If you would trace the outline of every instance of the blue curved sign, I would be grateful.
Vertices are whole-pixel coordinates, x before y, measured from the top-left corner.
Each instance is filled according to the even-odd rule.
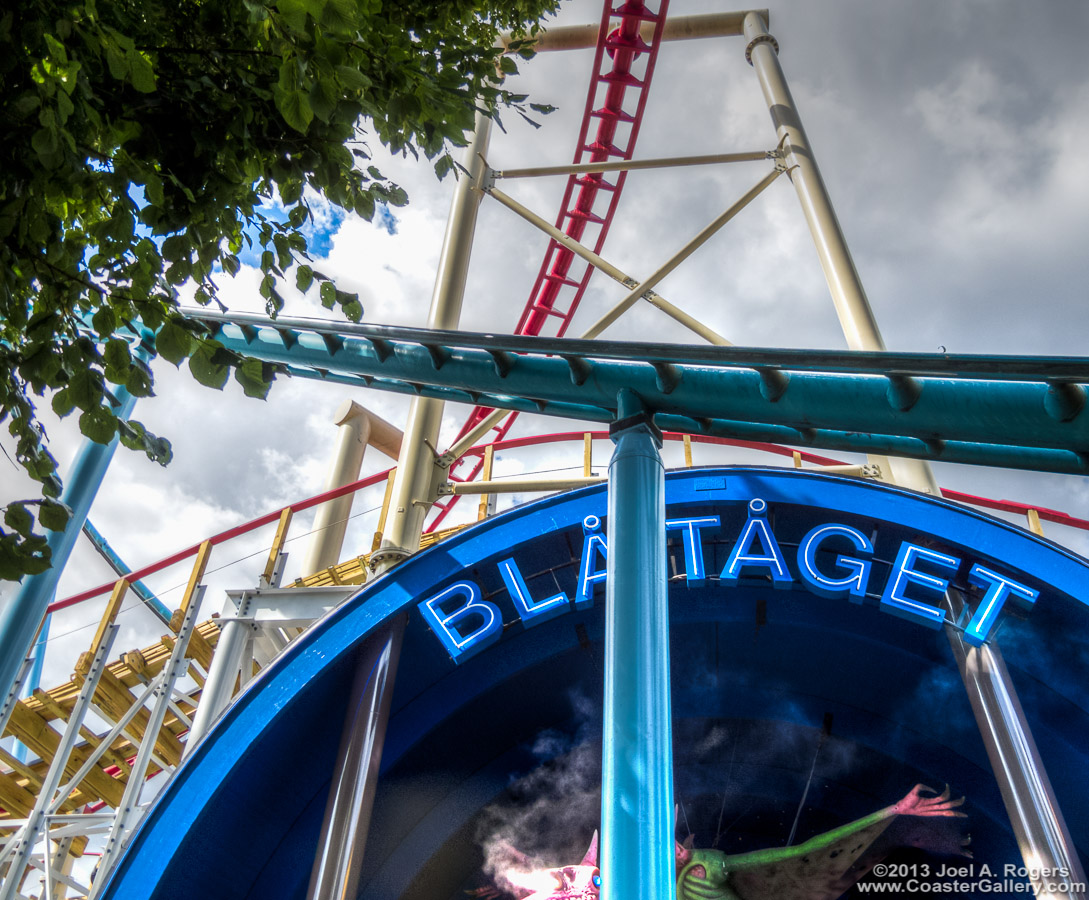
[[[288,863],[308,874],[322,806],[342,717],[335,702],[350,681],[352,656],[365,637],[393,616],[410,613],[382,770],[398,764],[434,730],[449,727],[458,710],[570,651],[570,619],[598,614],[608,549],[604,533],[606,494],[603,485],[548,498],[479,523],[416,555],[371,584],[308,630],[253,682],[185,762],[136,832],[101,896],[127,900],[269,896],[266,889]],[[951,503],[887,486],[799,470],[733,468],[677,471],[667,474],[672,614],[696,623],[712,618],[728,626],[732,599],[755,595],[790,599],[783,608],[827,639],[865,637],[871,667],[893,658],[923,667],[944,666],[937,596],[949,586],[965,594],[968,613],[959,623],[969,640],[1004,639],[997,625],[1016,605],[1055,634],[1089,622],[1089,565],[1085,560],[1016,526]],[[1082,778],[1085,742],[1070,738],[1089,721],[1089,701],[1074,672],[1065,674],[1054,666],[1055,693],[1039,699],[1065,705],[1054,747],[1070,756],[1063,777]],[[860,724],[871,708],[875,721],[892,715],[875,684],[858,683],[849,702]],[[843,691],[842,680],[831,671],[824,682],[805,685],[815,698]],[[965,778],[987,766],[975,741],[956,751],[968,759]],[[932,755],[947,754],[954,741],[947,732],[934,739]],[[1066,814],[1089,836],[1089,819],[1079,808]],[[286,781],[293,789],[270,805],[269,792]],[[945,727],[931,716],[913,729],[915,743],[924,727]],[[901,760],[915,752],[916,743],[895,749]],[[874,683],[889,673],[874,671]]]

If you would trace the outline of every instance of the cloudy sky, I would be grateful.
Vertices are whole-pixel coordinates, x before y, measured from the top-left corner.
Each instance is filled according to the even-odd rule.
[[[1032,4],[959,0],[875,3],[864,0],[783,0],[771,8],[771,30],[781,45],[780,57],[887,344],[894,350],[1084,355],[1089,328],[1089,166],[1084,159],[1089,140],[1089,6],[1076,0]],[[139,403],[135,417],[173,441],[176,460],[165,470],[121,449],[92,512],[92,521],[134,568],[242,521],[321,490],[334,436],[331,414],[349,396],[399,425],[407,405],[401,398],[296,380],[277,383],[268,402],[246,400],[233,385],[220,393],[198,387],[168,364],[158,365],[156,398]],[[781,178],[657,290],[741,346],[840,348],[845,345],[793,189]],[[452,186],[411,160],[388,159],[374,146],[376,162],[410,191],[410,205],[378,223],[329,215],[322,221],[322,269],[362,296],[369,323],[424,324]],[[635,156],[687,155],[770,148],[776,139],[741,37],[664,45]],[[635,277],[646,275],[765,174],[764,162],[632,174],[606,247],[605,256]],[[483,203],[462,325],[469,330],[511,330],[532,284],[546,240],[496,203]],[[495,168],[570,162],[589,78],[591,51],[538,55],[515,83],[536,101],[560,107],[537,131],[508,114],[487,155]],[[1089,489],[1081,478],[944,465],[936,469],[943,486],[1087,515]],[[206,613],[221,607],[221,588],[249,586],[271,531],[216,549]],[[56,619],[51,645],[58,682],[90,639],[100,604],[89,603]],[[689,341],[687,333],[649,306],[635,309],[603,337]],[[563,179],[540,179],[501,186],[550,220],[556,215]],[[110,578],[109,570],[83,546],[61,580],[60,597]],[[571,332],[579,333],[624,294],[622,287],[596,275]],[[345,556],[368,550],[381,492],[360,495]],[[261,310],[256,270],[244,268],[223,293],[238,310]],[[117,650],[150,644],[161,630],[142,609],[127,615]],[[79,444],[72,420],[47,426],[63,472]],[[507,456],[499,467],[505,473],[581,464],[553,453],[545,457]],[[187,572],[180,566],[151,582],[168,606],[176,606]],[[601,4],[574,0],[565,5],[558,24],[597,23]],[[1087,553],[1089,540],[1081,533],[1046,525],[1049,536]],[[4,498],[30,493],[13,468],[2,471]],[[674,16],[719,11],[719,4],[673,1]],[[287,315],[323,315],[315,301],[295,297]],[[522,419],[522,432],[556,430],[556,424]],[[697,463],[760,458],[697,453]],[[376,453],[363,463],[367,473],[390,464]],[[448,433],[463,421],[461,409],[448,413]],[[595,447],[595,464],[607,463],[608,447]],[[297,564],[305,542],[302,537],[290,545]]]

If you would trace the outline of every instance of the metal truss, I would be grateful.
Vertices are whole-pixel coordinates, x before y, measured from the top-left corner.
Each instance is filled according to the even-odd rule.
[[[35,691],[30,701],[17,699],[27,664],[0,711],[0,729],[19,738],[39,759],[24,765],[5,751],[0,752],[13,773],[0,775],[0,802],[8,813],[0,827],[9,832],[0,843],[0,871],[8,871],[0,890],[2,900],[20,900],[38,872],[43,876],[42,900],[63,896],[67,891],[94,899],[107,879],[71,872],[75,862],[87,850],[89,838],[106,836],[97,872],[104,873],[115,863],[157,792],[148,779],[160,773],[172,773],[224,711],[236,693],[314,621],[359,589],[353,585],[280,589],[279,582],[285,557],[283,550],[292,509],[278,512],[279,525],[257,588],[230,593],[221,617],[196,625],[205,588],[202,582],[213,545],[207,540],[199,546],[181,607],[167,618],[174,636],[164,637],[160,646],[122,654],[121,660],[107,666],[120,626],[116,620],[135,575],[116,581],[92,642],[77,664],[72,687]],[[50,724],[54,720],[64,726],[60,734]],[[192,687],[181,687],[187,677]]]
[[[293,375],[402,393],[588,421],[608,422],[616,419],[618,392],[633,389],[662,430],[801,445],[830,450],[888,454],[930,460],[1083,474],[1089,467],[1089,418],[1083,415],[1089,360],[1074,358],[889,353],[885,352],[774,350],[544,339],[361,325],[349,328],[250,316],[195,313],[226,347],[266,361],[284,364]]]

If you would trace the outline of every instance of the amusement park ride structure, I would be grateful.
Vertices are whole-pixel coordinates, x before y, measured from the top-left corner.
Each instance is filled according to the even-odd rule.
[[[426,329],[353,326],[192,311],[225,346],[286,367],[294,376],[408,394],[414,399],[403,433],[357,405],[341,410],[342,440],[327,491],[216,535],[110,583],[55,602],[56,571],[28,580],[0,623],[0,726],[31,750],[32,762],[1,749],[2,900],[108,894],[109,877],[148,804],[148,778],[176,771],[248,682],[314,621],[405,559],[449,534],[440,527],[458,497],[479,496],[482,519],[499,491],[552,492],[599,482],[590,467],[591,443],[608,437],[616,446],[609,473],[609,540],[601,862],[607,898],[670,897],[674,880],[672,771],[662,441],[683,441],[688,466],[694,445],[717,444],[759,448],[839,474],[882,480],[940,497],[929,459],[1084,474],[1089,434],[1082,412],[1089,367],[1084,359],[887,353],[778,60],[778,47],[763,10],[667,20],[665,8],[628,0],[615,8],[606,2],[600,25],[545,31],[537,42],[539,52],[595,46],[594,68],[573,165],[497,170],[487,165],[490,119],[479,115],[454,197]],[[729,341],[655,292],[660,282],[779,177],[793,183],[819,255],[849,352],[733,349]],[[763,150],[636,161],[635,146],[661,42],[698,38],[735,39],[753,68],[774,122],[774,142]],[[961,601],[950,591],[945,629],[1027,867],[1082,870],[997,647],[969,645],[956,625]],[[630,170],[768,160],[768,173],[654,272],[638,279],[612,264],[601,253]],[[311,881],[312,898],[354,897],[405,620],[393,621],[373,647],[373,676],[357,685],[373,711],[346,736]],[[529,299],[510,337],[458,332],[477,207],[488,196],[548,235],[548,245]],[[111,599],[70,684],[18,699],[31,667],[28,654],[45,614],[108,592]],[[162,645],[112,659],[120,604],[142,578],[191,557],[194,565]],[[199,622],[205,575],[214,546],[274,521],[278,527],[258,586],[229,593],[221,616]],[[585,461],[583,477],[491,480],[494,453],[529,443],[581,442]],[[706,342],[698,346],[597,341],[598,335],[628,309],[645,300]],[[87,446],[67,485],[74,524],[52,544],[59,569],[78,535],[113,448]],[[371,552],[339,563],[350,498],[358,489],[387,482],[380,523]],[[568,178],[559,215],[550,223],[498,188],[500,181],[559,174]],[[626,286],[626,295],[575,340],[566,334],[595,269]],[[283,587],[283,549],[294,512],[320,509],[304,578]],[[569,432],[518,440],[507,437],[519,411],[609,425],[608,431]],[[1089,523],[1060,513],[945,491],[945,498],[1021,514],[1038,534],[1041,518],[1088,530]],[[447,399],[473,408],[452,445],[440,451],[440,427]],[[370,444],[398,461],[395,467],[360,479],[363,450]],[[106,837],[93,883],[72,867],[89,845]],[[865,464],[841,463],[811,450],[868,453]]]

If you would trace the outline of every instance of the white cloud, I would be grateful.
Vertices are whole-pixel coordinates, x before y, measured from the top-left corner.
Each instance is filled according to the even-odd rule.
[[[1089,230],[1089,175],[1081,160],[1089,137],[1089,71],[1079,46],[1081,6],[1063,7],[1072,27],[1056,31],[1027,10],[987,18],[965,3],[941,4],[922,16],[914,5],[784,2],[773,9],[772,30],[781,41],[781,58],[888,344],[897,348],[1083,353],[1089,318],[1089,261],[1082,245]],[[136,417],[173,440],[176,460],[165,470],[120,450],[91,517],[134,567],[321,488],[335,436],[330,415],[350,396],[400,424],[409,403],[402,397],[285,378],[265,402],[247,400],[233,382],[223,393],[204,389],[163,363],[156,368],[158,396],[137,405]],[[842,346],[842,338],[793,189],[784,177],[659,287],[662,294],[738,343],[774,346]],[[314,263],[347,290],[359,290],[368,322],[421,325],[426,321],[453,179],[436,183],[428,165],[390,157],[375,147],[375,164],[410,192],[410,206],[396,210],[397,235],[349,214],[337,230],[327,256]],[[637,157],[722,152],[772,146],[774,134],[741,38],[671,45],[662,52]],[[764,164],[632,174],[604,255],[636,277],[644,277],[759,178]],[[534,279],[548,239],[493,201],[483,201],[463,315],[465,328],[501,332],[512,329]],[[487,158],[498,168],[570,161],[586,90],[590,52],[542,55],[522,67],[533,99],[561,107],[537,131],[507,115],[507,136],[496,128]],[[1078,514],[1088,498],[1081,479],[946,466],[939,479],[970,492],[1023,499]],[[606,332],[612,338],[692,340],[687,332],[644,304]],[[499,187],[551,221],[563,188],[563,178],[500,181]],[[579,444],[503,456],[502,470],[509,473],[581,463]],[[257,269],[245,266],[236,278],[220,278],[224,300],[237,311],[263,312]],[[593,322],[625,289],[596,274],[571,333]],[[62,595],[109,578],[104,565],[83,547],[62,583]],[[47,425],[63,468],[80,441],[72,418],[56,424],[46,413]],[[289,275],[284,315],[328,317],[315,293],[300,298]],[[267,547],[267,531],[215,553],[216,567]],[[251,584],[255,564],[249,561],[216,574],[216,588]],[[564,6],[560,23],[596,21],[601,8],[577,1]],[[518,433],[588,427],[522,416]],[[672,16],[715,11],[720,4],[674,1]],[[95,620],[92,606],[69,615],[56,633]],[[23,482],[0,462],[5,496],[17,496]],[[354,550],[370,548],[362,517],[350,537]],[[124,648],[157,639],[157,627],[149,622]],[[697,446],[697,463],[739,457]],[[182,567],[155,581],[164,590],[184,580]],[[456,430],[467,410],[460,408],[444,424],[444,440]],[[314,213],[323,227],[335,220],[330,209],[317,202]],[[360,500],[356,509],[369,509],[382,500],[380,488]],[[596,444],[595,469],[604,470],[609,448]],[[369,472],[389,465],[375,454],[364,463]],[[471,518],[476,504],[462,500],[460,515]],[[670,464],[680,461],[678,446],[670,446]]]

